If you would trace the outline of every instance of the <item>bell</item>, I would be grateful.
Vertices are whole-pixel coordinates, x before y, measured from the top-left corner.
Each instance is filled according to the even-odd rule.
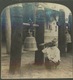
[[[24,42],[24,51],[37,51],[38,50],[36,42],[35,37],[33,37],[31,32],[30,31],[28,38],[27,36]]]

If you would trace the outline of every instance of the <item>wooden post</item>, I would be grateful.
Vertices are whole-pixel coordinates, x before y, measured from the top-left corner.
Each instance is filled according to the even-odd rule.
[[[73,39],[73,20],[72,13],[70,13],[69,16],[69,21],[68,22],[69,26],[69,30],[71,37],[72,42],[70,48],[71,51],[70,51],[72,55],[73,51],[72,53],[73,49],[72,51]]]
[[[29,4],[26,3],[22,4],[23,8],[23,21],[24,23],[28,23],[29,18],[28,20],[28,14],[31,14],[27,11],[30,11],[28,9],[28,5]],[[28,35],[28,31],[29,27],[25,26],[23,28],[23,44],[25,39]],[[28,13],[27,14],[27,12],[28,12]]]
[[[35,52],[35,64],[40,65],[42,65],[44,62],[44,52],[43,54],[42,49],[44,49],[44,46],[40,46],[41,43],[44,43],[44,28],[45,24],[46,20],[45,22],[45,17],[44,8],[41,9],[42,13],[37,14],[38,12],[36,14],[37,17],[36,22],[39,26],[40,27],[36,28],[36,38],[38,49],[39,50]],[[42,18],[39,14],[43,15]],[[37,16],[39,15],[40,17]]]
[[[72,15],[72,23],[71,28],[71,32],[72,44],[72,56],[73,54],[73,13]]]
[[[61,56],[64,56],[65,54],[65,15],[64,11],[61,10],[59,13],[59,18],[58,27],[59,25],[58,30],[59,28],[58,33],[58,46],[60,50],[61,54]]]
[[[42,23],[38,23],[39,27],[40,28],[36,28],[36,38],[38,49],[39,50],[35,52],[35,64],[39,65],[43,64],[44,60],[44,55],[42,51],[42,48],[43,50],[44,46],[39,46],[39,44],[44,43],[44,24]]]
[[[34,14],[33,18],[34,18],[33,22],[36,23],[36,9],[37,11],[36,3],[34,3],[33,7],[34,5]],[[34,26],[34,36],[36,36],[36,28]]]
[[[11,43],[11,22],[10,15],[10,11],[9,7],[7,7],[5,13],[6,11],[6,48],[8,55],[10,53]]]
[[[11,42],[11,47],[10,60],[10,73],[15,73],[16,71],[19,72],[20,71],[21,63],[21,57],[22,43],[22,26],[23,28],[22,23],[23,23],[22,14],[22,7],[18,5],[16,7],[15,5],[12,9],[11,19],[12,29]]]

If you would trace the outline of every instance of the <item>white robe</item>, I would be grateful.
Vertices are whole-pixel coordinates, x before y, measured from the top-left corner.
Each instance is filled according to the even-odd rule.
[[[42,50],[42,52],[46,54],[49,60],[50,60],[56,63],[56,62],[61,61],[60,58],[60,50],[55,46],[53,47],[49,47]]]

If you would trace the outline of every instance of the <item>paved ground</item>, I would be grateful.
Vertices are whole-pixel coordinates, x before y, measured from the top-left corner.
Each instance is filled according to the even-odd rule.
[[[21,73],[19,74],[17,73],[14,75],[9,74],[8,70],[9,72],[9,65],[10,57],[7,53],[6,55],[6,49],[4,48],[2,48],[1,59],[1,78],[4,79],[15,79],[30,78],[73,78],[73,74],[72,59],[72,55],[71,54],[67,54],[67,56],[65,57],[61,57],[61,63],[58,67],[57,69],[54,69],[50,71],[51,70],[46,69],[44,65],[40,66],[33,65],[34,61],[34,56],[35,56],[34,52],[32,53],[27,52],[23,52],[22,56],[21,65]]]

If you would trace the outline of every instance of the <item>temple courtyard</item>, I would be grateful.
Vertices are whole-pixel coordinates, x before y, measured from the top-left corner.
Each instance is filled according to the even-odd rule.
[[[67,53],[66,56],[62,57],[61,58],[61,62],[59,66],[58,65],[57,69],[54,69],[50,70],[46,69],[44,64],[42,65],[33,65],[35,58],[35,53],[33,52],[26,52],[22,51],[21,62],[21,72],[20,73],[16,73],[13,75],[9,73],[9,69],[10,57],[11,56],[6,53],[6,48],[4,45],[1,50],[1,78],[4,79],[30,79],[28,78],[34,79],[38,78],[39,79],[44,78],[42,79],[47,78],[73,78],[73,66],[72,62],[73,64],[72,60],[73,62],[72,54],[71,53]]]

